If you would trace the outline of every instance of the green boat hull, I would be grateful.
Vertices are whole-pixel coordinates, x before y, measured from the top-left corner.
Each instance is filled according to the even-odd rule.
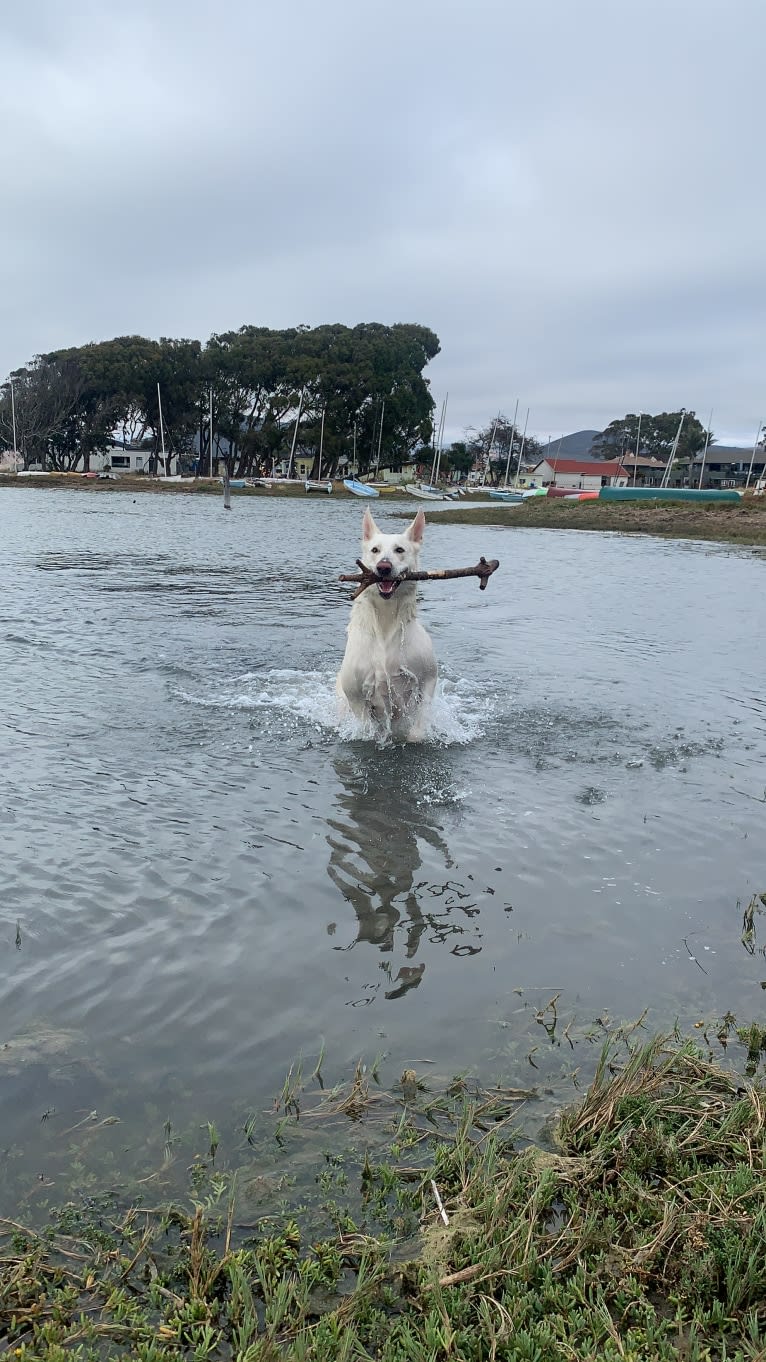
[[[697,489],[683,488],[633,487],[602,487],[598,498],[609,501],[624,501],[657,500],[683,502],[719,502],[738,503],[741,499],[740,494],[735,490]]]

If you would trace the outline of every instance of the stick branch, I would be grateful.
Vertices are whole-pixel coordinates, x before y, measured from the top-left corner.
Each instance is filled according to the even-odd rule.
[[[405,570],[397,576],[388,578],[379,577],[377,573],[365,566],[360,559],[355,560],[361,571],[357,574],[344,574],[339,577],[339,581],[357,583],[357,590],[351,595],[351,602],[355,600],[370,586],[382,580],[392,582],[395,590],[405,581],[414,582],[432,580],[442,580],[475,576],[479,578],[480,590],[485,590],[489,577],[499,568],[499,559],[487,560],[482,556],[477,564],[471,567],[414,572]]]

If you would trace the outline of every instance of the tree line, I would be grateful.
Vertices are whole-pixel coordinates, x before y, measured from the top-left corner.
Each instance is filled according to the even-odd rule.
[[[252,326],[212,336],[207,341],[129,336],[43,354],[13,373],[13,410],[10,380],[0,387],[0,441],[13,448],[13,418],[15,414],[16,446],[26,467],[36,462],[50,471],[88,471],[91,457],[115,441],[147,448],[149,472],[167,472],[174,454],[189,468],[197,459],[202,470],[211,464],[209,409],[212,392],[213,459],[224,458],[233,477],[263,475],[289,456],[299,403],[301,411],[297,452],[318,455],[320,428],[324,414],[323,475],[332,476],[340,460],[353,458],[363,473],[379,460],[382,467],[399,464],[432,440],[434,403],[423,371],[440,350],[438,336],[423,325],[364,323],[351,328],[339,324],[278,330]],[[162,465],[163,440],[167,457]]]
[[[266,475],[289,458],[299,403],[301,412],[296,451],[317,463],[323,418],[322,473],[333,477],[348,459],[364,476],[374,467],[395,467],[415,457],[424,473],[430,472],[434,454],[434,403],[424,370],[441,349],[436,333],[423,325],[364,323],[351,328],[339,324],[274,330],[249,325],[213,336],[207,341],[129,336],[43,354],[13,373],[13,403],[10,381],[0,386],[0,444],[12,449],[15,416],[16,446],[25,467],[36,463],[52,471],[88,471],[91,457],[116,441],[146,449],[149,472],[167,473],[175,455],[188,470],[210,468],[210,395],[214,463],[223,458],[232,477]],[[440,470],[462,476],[477,468],[491,484],[515,475],[521,459],[532,465],[544,456],[541,444],[502,414],[442,451]],[[651,415],[630,413],[611,422],[592,444],[593,456],[617,460],[637,452],[667,462],[676,437],[682,410]],[[685,411],[676,457],[683,464],[702,450],[708,433],[693,411]]]
[[[673,412],[631,414],[614,420],[593,440],[589,457],[606,460],[619,460],[631,456],[652,457],[666,464],[678,437],[678,445],[675,456],[680,465],[690,462],[704,448],[706,440],[713,445],[715,438],[711,430],[709,434],[692,410],[680,409]],[[552,465],[556,463],[557,441],[551,441],[547,451],[537,439],[526,434],[501,414],[479,430],[468,433],[466,441],[454,443],[446,453],[442,466],[461,472],[479,468],[488,484],[497,485],[504,480],[507,468],[514,476],[523,450],[523,465],[533,466],[547,456]]]

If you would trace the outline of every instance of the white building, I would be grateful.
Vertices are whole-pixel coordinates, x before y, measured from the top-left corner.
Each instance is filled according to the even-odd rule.
[[[91,472],[110,471],[117,475],[135,474],[148,472],[151,466],[152,454],[151,449],[112,444],[103,451],[90,456],[89,464]],[[178,456],[172,453],[168,458],[168,469],[164,469],[161,456],[158,456],[157,472],[162,474],[166,471],[172,477],[180,472]]]
[[[531,480],[538,486],[552,486],[573,490],[596,491],[605,486],[623,487],[628,485],[628,473],[619,461],[583,460],[549,457],[536,465],[531,474]]]

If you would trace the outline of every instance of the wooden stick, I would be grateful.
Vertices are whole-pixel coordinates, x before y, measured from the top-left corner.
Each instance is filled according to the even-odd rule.
[[[360,559],[355,560],[361,570],[359,574],[344,574],[339,577],[339,581],[358,583],[357,589],[350,598],[353,603],[369,586],[382,581],[391,582],[396,590],[405,581],[414,582],[432,580],[442,580],[474,576],[480,577],[480,590],[485,590],[489,577],[499,568],[499,560],[487,560],[482,556],[476,565],[464,568],[412,572],[406,569],[400,574],[390,577],[381,577],[373,570],[367,567]]]
[[[444,1287],[461,1284],[474,1279],[483,1271],[482,1265],[478,1264],[474,1264],[463,1269],[442,1277],[439,1281],[439,1286]]]

